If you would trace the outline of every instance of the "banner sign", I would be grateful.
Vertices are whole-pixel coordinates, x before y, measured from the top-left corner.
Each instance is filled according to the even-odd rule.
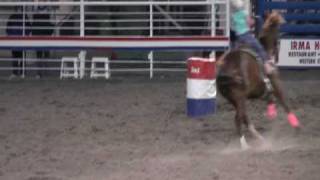
[[[303,67],[320,67],[320,39],[297,39],[291,38],[293,39],[281,39],[280,42],[279,57],[278,66],[282,66]]]

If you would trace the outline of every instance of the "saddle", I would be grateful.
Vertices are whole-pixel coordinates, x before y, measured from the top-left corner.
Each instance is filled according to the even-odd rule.
[[[257,61],[259,65],[263,66],[263,62],[262,64],[263,60],[262,59],[255,50],[248,46],[249,45],[243,44],[237,43],[237,44],[233,49],[233,50],[237,50],[248,53],[249,54],[253,56]]]
[[[237,47],[238,48],[232,49],[234,50],[238,50],[249,54],[252,55],[258,64],[260,68],[260,76],[261,78],[264,82],[266,86],[268,92],[271,92],[272,90],[272,86],[270,80],[266,77],[264,72],[265,70],[264,71],[264,66],[262,58],[258,55],[258,53],[251,48],[245,45],[246,44],[242,44]]]

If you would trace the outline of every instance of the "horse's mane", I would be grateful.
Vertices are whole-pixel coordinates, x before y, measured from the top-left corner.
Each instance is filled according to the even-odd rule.
[[[275,54],[275,51],[277,46],[277,42],[279,34],[279,26],[285,22],[283,16],[282,18],[281,14],[275,11],[274,11],[268,15],[262,27],[262,29],[259,35],[259,39],[261,43],[264,47],[268,53],[271,56]]]

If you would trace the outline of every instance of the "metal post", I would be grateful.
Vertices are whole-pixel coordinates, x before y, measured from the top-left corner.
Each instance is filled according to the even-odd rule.
[[[212,37],[216,35],[216,23],[215,25],[216,19],[215,12],[216,6],[215,2],[212,0],[211,1],[211,35]],[[215,51],[211,51],[213,52],[210,52],[209,57],[212,58],[210,57],[215,57]]]
[[[209,55],[209,59],[210,58],[216,59],[216,52],[215,51],[211,51]]]
[[[153,37],[154,33],[153,35],[153,5],[151,2],[149,6],[150,10],[149,8],[150,16],[150,23],[149,21],[150,25],[149,23],[150,28],[149,33],[150,37]],[[149,75],[151,80],[153,77],[153,51],[150,51],[148,55],[148,59],[150,64],[150,70]]]
[[[149,32],[149,36],[152,37],[153,37],[154,33],[153,35],[153,5],[151,2],[149,6],[149,11],[150,15],[149,16],[149,29],[150,27]]]
[[[81,0],[80,3],[80,35],[81,37],[85,36],[85,13],[84,0]]]
[[[22,78],[25,78],[25,61],[26,55],[24,50],[23,49],[22,56],[22,63],[21,61],[22,65]],[[26,17],[25,5],[23,5],[22,13],[23,17],[23,36],[25,36],[26,26],[25,28],[26,20],[25,15]]]
[[[154,56],[153,51],[150,51],[148,55],[148,59],[150,63],[150,79],[154,78],[153,77],[153,71],[154,67],[153,64]]]
[[[211,1],[211,36],[215,36],[216,34],[216,23],[215,25],[216,20],[215,13],[215,9],[216,9],[214,1]]]
[[[80,36],[83,37],[85,36],[85,13],[84,0],[81,0],[80,3]],[[80,71],[79,74],[81,80],[84,76],[85,72],[85,56],[86,52],[85,50],[81,50],[79,57],[80,64],[79,71]]]
[[[227,37],[230,37],[230,25],[231,27],[230,22],[230,1],[227,1],[226,4],[226,21],[227,19],[226,26],[226,32],[225,32]]]

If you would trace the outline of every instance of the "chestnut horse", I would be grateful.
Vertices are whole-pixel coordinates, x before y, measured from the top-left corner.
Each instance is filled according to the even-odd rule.
[[[236,111],[235,120],[236,129],[240,139],[241,147],[246,150],[249,146],[246,141],[242,128],[243,123],[247,127],[252,135],[262,141],[264,140],[263,136],[256,130],[254,126],[249,120],[247,114],[246,103],[247,99],[254,98],[259,98],[266,94],[268,101],[267,114],[269,118],[274,118],[277,114],[276,108],[274,102],[274,97],[276,97],[280,104],[284,109],[288,116],[287,117],[291,125],[295,128],[299,128],[299,122],[285,100],[281,86],[281,82],[276,68],[271,74],[267,75],[272,85],[272,90],[267,90],[267,85],[264,80],[264,69],[261,61],[257,59],[256,55],[246,48],[239,47],[227,52],[218,60],[217,87],[221,95],[227,99],[234,107]],[[277,46],[278,34],[280,25],[285,21],[280,14],[276,12],[273,12],[268,15],[259,36],[259,39],[265,49],[270,56],[275,56]]]

